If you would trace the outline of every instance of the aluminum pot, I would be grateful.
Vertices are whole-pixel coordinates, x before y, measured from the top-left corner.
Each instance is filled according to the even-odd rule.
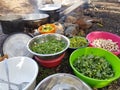
[[[24,31],[24,23],[22,21],[22,17],[19,15],[8,15],[4,16],[0,16],[0,20],[3,33],[8,34],[15,32],[19,32]]]
[[[37,29],[40,25],[48,23],[48,19],[49,15],[47,14],[25,14],[27,15],[23,15],[23,19],[25,27],[28,28]]]
[[[45,13],[49,15],[50,17],[49,18],[49,22],[53,22],[52,23],[59,20],[60,16],[59,14],[61,10],[59,9],[61,9],[61,5],[55,4],[47,4],[43,5],[40,7],[39,8],[40,13]]]

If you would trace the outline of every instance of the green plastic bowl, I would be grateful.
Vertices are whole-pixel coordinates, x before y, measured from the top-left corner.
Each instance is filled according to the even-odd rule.
[[[78,49],[71,53],[73,54],[70,55],[69,62],[70,60],[70,65],[74,72],[76,76],[83,80],[83,81],[89,85],[94,88],[100,88],[104,87],[108,85],[113,81],[119,78],[120,76],[120,60],[117,56],[110,52],[109,52],[106,50],[99,48],[89,47],[85,47],[87,48],[82,48]],[[73,67],[74,62],[78,56],[86,55],[90,54],[91,54],[99,56],[104,56],[107,60],[112,66],[113,69],[115,73],[114,77],[104,80],[94,79],[86,76],[77,71],[74,66]]]

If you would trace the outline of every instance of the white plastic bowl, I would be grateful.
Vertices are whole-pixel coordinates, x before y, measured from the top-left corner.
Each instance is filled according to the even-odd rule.
[[[36,83],[36,78],[38,74],[38,66],[36,62],[32,59],[28,57],[15,57],[7,59],[8,68],[9,70],[9,74],[10,82],[12,82],[18,84],[22,82],[29,82],[25,87],[23,90],[34,90]],[[3,61],[1,62],[0,63],[0,79],[2,79],[6,81],[7,81],[7,78],[5,70],[5,62]],[[2,83],[0,83],[0,90],[8,90],[8,84]],[[15,86],[11,85],[11,86],[14,90],[18,90],[13,88],[17,88]]]

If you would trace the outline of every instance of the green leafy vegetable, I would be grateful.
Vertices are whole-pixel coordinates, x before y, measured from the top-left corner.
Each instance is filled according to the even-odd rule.
[[[70,38],[70,48],[76,48],[83,47],[87,46],[88,42],[87,41],[84,37],[77,36],[73,36],[75,37]]]
[[[51,25],[47,24],[42,26],[42,28],[43,26],[42,31],[49,31],[53,29],[53,27]]]
[[[62,51],[65,47],[66,46],[65,42],[61,41],[63,40],[58,40],[54,38],[49,39],[51,38],[48,39],[50,40],[45,40],[44,42],[40,43],[39,44],[39,40],[38,40],[31,45],[30,49],[35,52],[41,54],[52,54]]]
[[[101,57],[93,55],[82,55],[84,56],[80,56],[76,59],[78,60],[75,60],[74,65],[73,65],[77,70],[78,71],[84,75],[90,77],[90,78],[99,79],[101,80],[110,78],[114,76],[114,72],[110,63],[108,63],[106,59],[104,58],[106,57]]]

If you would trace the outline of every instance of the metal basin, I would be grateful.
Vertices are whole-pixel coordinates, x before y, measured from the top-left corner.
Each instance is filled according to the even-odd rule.
[[[36,90],[92,90],[88,85],[78,78],[73,75],[64,73],[57,73],[59,74],[54,74],[49,76],[41,81],[37,86],[35,89]]]
[[[29,50],[32,54],[37,56],[44,60],[53,59],[58,57],[62,54],[68,49],[70,42],[68,38],[63,35],[59,34],[54,34],[56,33],[52,34],[42,34],[37,36],[33,38],[28,42],[27,46],[28,52]],[[42,43],[50,40],[52,40],[48,38],[54,38],[58,40],[62,40],[65,44],[65,48],[61,51],[51,54],[43,54],[37,53],[31,50],[30,47],[35,43]]]

